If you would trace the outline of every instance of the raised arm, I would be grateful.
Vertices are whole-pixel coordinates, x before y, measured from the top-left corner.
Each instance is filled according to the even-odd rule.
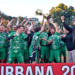
[[[7,27],[9,32],[10,30],[11,32],[11,27],[10,26],[13,21],[15,21],[14,17],[11,21],[8,21]]]
[[[31,25],[29,28],[29,30],[30,32],[35,24],[34,20],[33,22],[32,20]]]
[[[15,34],[10,36],[6,38],[6,42],[7,41],[13,38],[18,35],[17,33]]]
[[[42,41],[43,40],[48,42],[48,40],[46,40],[46,39],[42,37]],[[45,21],[42,27],[44,28],[45,26]]]
[[[18,17],[16,25],[20,25],[19,24],[20,19]]]
[[[27,24],[31,19],[32,18],[30,18],[29,18],[24,25],[25,28]]]
[[[50,28],[49,21],[48,19],[47,22],[48,28]]]
[[[43,25],[44,21],[44,17],[45,15],[43,13],[43,20],[42,18],[41,28]]]
[[[25,19],[19,24],[22,25],[23,25],[24,22],[26,22],[26,19]]]
[[[52,23],[55,28],[57,33],[58,32],[59,34],[58,25],[58,24],[53,22],[53,20],[51,20],[51,25]]]
[[[68,25],[66,24],[64,19],[66,18],[63,16],[61,16],[61,20],[63,24],[63,25],[65,28],[67,30],[71,32],[72,32],[72,28]]]
[[[44,30],[44,27],[42,25],[40,32],[41,34]]]
[[[3,17],[2,19],[1,17],[1,21],[0,25],[3,25],[4,21]]]

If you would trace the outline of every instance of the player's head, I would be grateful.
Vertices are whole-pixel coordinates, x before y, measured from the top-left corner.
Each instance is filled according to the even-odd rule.
[[[22,33],[22,26],[18,25],[17,27],[16,25],[16,30],[18,33]]]
[[[22,25],[20,29],[22,34],[23,31],[24,33],[24,27]]]
[[[56,31],[55,30],[54,28],[51,28],[51,34],[54,35]]]
[[[18,26],[14,25],[13,26],[13,30],[16,31],[16,27]]]
[[[7,33],[8,32],[8,28],[6,27],[4,27],[4,32]]]
[[[75,25],[75,19],[73,19],[72,22],[73,25]]]
[[[46,27],[44,27],[44,31],[46,31]]]
[[[39,27],[37,27],[33,30],[36,32],[40,31],[42,29]]]
[[[1,33],[4,32],[4,26],[2,25],[0,25],[0,31]]]
[[[60,34],[63,34],[63,32],[61,28],[59,31]]]
[[[24,32],[27,34],[28,29],[29,28],[25,27]]]

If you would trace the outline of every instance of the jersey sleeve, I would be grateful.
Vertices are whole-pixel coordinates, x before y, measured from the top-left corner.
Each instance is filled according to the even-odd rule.
[[[27,37],[23,31],[21,34],[23,39],[27,38]]]
[[[11,33],[7,36],[10,37],[14,35],[14,33]]]

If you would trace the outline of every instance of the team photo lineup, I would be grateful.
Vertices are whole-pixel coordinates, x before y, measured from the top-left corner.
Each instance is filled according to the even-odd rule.
[[[35,25],[35,21],[31,21],[31,24],[28,24],[28,22],[33,18],[29,18],[28,20],[25,19],[20,23],[19,24],[20,18],[18,18],[16,24],[13,25],[13,29],[11,26],[12,22],[16,21],[15,20],[14,18],[10,21],[8,21],[8,23],[6,27],[5,28],[3,24],[4,20],[5,19],[0,16],[0,63],[18,63],[16,64],[25,63],[30,63],[34,64],[39,63],[67,63],[65,62],[71,63],[75,62],[75,29],[74,25],[75,27],[75,19],[72,20],[72,23],[74,26],[72,27],[66,23],[65,18],[65,16],[61,16],[61,20],[64,28],[64,30],[58,28],[58,24],[56,23],[54,23],[53,19],[52,19],[50,14],[49,16],[48,14],[47,19],[45,23],[44,18],[45,15],[43,13],[42,18],[42,23],[41,21],[40,26]],[[47,26],[46,24],[47,21]]]

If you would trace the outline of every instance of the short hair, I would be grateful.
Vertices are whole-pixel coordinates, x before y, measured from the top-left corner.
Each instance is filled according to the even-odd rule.
[[[16,27],[16,31],[17,29],[22,27],[23,26],[19,25],[17,26]]]
[[[56,32],[56,29],[53,27],[52,26],[51,31],[53,28]]]
[[[41,27],[37,27],[33,30],[36,32],[40,31],[41,29]]]

